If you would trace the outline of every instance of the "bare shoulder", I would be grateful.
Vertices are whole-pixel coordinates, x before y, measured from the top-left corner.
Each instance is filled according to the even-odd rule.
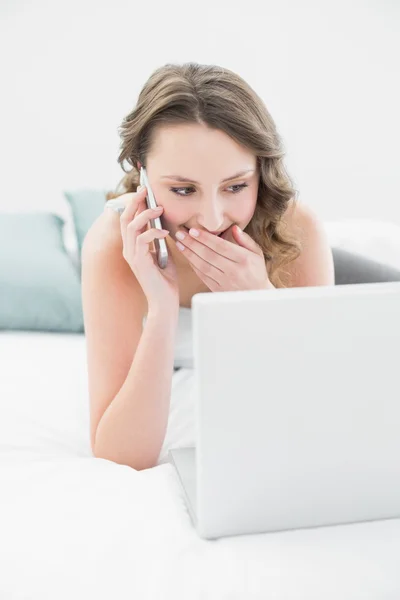
[[[135,295],[136,299],[144,308],[146,304],[146,299],[141,287],[131,269],[123,256],[123,243],[121,233],[119,215],[114,210],[105,209],[92,224],[85,237],[82,248],[82,279],[94,278],[103,280],[102,287],[107,285],[106,281],[114,286],[115,292],[119,291],[120,294],[126,294],[129,287],[129,295]]]
[[[311,207],[302,202],[292,200],[289,203],[287,208],[282,218],[283,221],[286,225],[289,233],[298,237],[300,242],[304,243],[306,240],[310,231],[317,226],[322,224],[315,212],[311,208]]]
[[[300,255],[285,267],[291,277],[290,287],[297,287],[327,285],[334,285],[334,265],[332,252],[324,225],[322,220],[310,206],[292,199],[282,219],[286,226],[287,233],[299,241],[301,248]]]
[[[109,209],[105,209],[92,224],[85,237],[82,248],[82,254],[86,255],[100,252],[115,253],[115,256],[119,256],[120,252],[122,259],[122,241],[119,217],[117,213]]]

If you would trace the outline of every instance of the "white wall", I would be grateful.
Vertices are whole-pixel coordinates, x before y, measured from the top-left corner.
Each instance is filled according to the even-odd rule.
[[[284,139],[287,152],[287,166],[294,179],[302,201],[311,205],[326,221],[347,218],[374,218],[400,223],[399,164],[400,123],[399,110],[400,3],[395,0],[317,2],[235,0],[199,2],[196,9],[191,2],[175,0],[152,2],[76,0],[49,2],[41,0],[1,0],[0,7],[1,102],[0,171],[0,210],[52,209],[62,215],[67,213],[61,190],[79,187],[114,187],[123,174],[117,163],[119,144],[117,127],[135,102],[140,89],[153,70],[164,63],[193,61],[219,64],[237,71],[252,85],[266,103]]]

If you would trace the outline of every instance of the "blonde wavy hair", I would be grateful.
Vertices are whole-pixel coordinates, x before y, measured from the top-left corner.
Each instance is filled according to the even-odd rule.
[[[222,131],[255,154],[260,175],[256,208],[252,218],[245,230],[262,249],[269,278],[275,287],[287,287],[285,266],[300,255],[301,246],[296,236],[285,231],[286,223],[282,218],[292,200],[293,206],[297,201],[295,190],[283,164],[284,150],[274,122],[262,100],[248,84],[238,75],[226,68],[214,65],[205,65],[191,62],[183,64],[166,64],[153,72],[140,92],[136,106],[124,119],[118,130],[121,140],[118,162],[126,174],[118,184],[115,191],[106,193],[107,201],[124,193],[136,191],[140,179],[137,162],[146,166],[146,158],[151,148],[156,127],[173,124],[192,123],[203,124]],[[131,166],[130,170],[125,169],[124,160]]]

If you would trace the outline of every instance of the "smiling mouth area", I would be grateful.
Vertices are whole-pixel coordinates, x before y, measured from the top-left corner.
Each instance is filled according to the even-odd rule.
[[[215,235],[218,237],[219,237],[227,230],[225,230],[223,231],[218,234],[212,234]],[[184,226],[184,228],[187,229],[185,230],[189,232],[189,229],[188,228]]]

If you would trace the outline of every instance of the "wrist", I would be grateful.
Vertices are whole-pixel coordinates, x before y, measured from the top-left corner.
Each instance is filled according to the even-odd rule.
[[[165,323],[173,323],[178,320],[179,316],[179,302],[177,302],[176,305],[152,305],[148,307],[148,311],[146,320],[152,320],[161,321]]]

